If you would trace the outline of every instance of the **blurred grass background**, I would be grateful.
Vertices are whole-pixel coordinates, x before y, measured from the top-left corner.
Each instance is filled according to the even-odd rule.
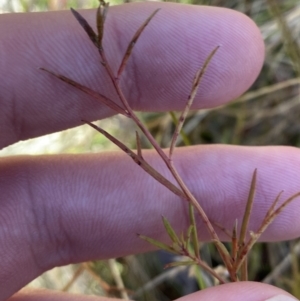
[[[223,107],[190,113],[183,129],[192,144],[219,143],[246,145],[283,145],[300,146],[300,99],[299,95],[300,73],[300,4],[297,0],[182,0],[173,2],[189,3],[196,5],[211,5],[229,8],[243,12],[255,21],[260,28],[266,45],[266,58],[262,72],[250,90],[238,99]],[[102,262],[92,262],[53,269],[32,282],[29,286],[61,290],[79,293],[120,297],[126,299],[127,295],[135,300],[172,300],[201,288],[213,285],[213,279],[195,267],[180,267],[163,271],[163,265],[175,259],[163,252],[155,252],[146,254]],[[251,280],[268,282],[283,288],[300,298],[300,272],[299,265],[300,243],[296,241],[256,245],[249,261],[249,275]],[[16,144],[1,151],[0,156],[20,154],[97,152],[101,150],[115,149],[115,147],[96,132],[87,126],[77,128]],[[0,0],[0,13],[42,11],[75,8],[86,8],[97,7],[98,0]],[[171,114],[155,113],[140,115],[163,147],[168,146],[174,127]],[[122,138],[133,127],[119,116],[98,122],[102,127]],[[208,243],[201,247],[202,256],[221,273],[226,273],[218,256]],[[113,5],[131,1],[115,0],[109,2]],[[132,146],[134,146],[134,137],[132,137]]]

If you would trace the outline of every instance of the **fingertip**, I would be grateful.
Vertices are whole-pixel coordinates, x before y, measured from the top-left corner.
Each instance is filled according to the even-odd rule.
[[[116,8],[116,15],[126,11],[137,12],[131,21],[138,24],[158,6],[162,7],[160,11],[151,22],[136,45],[127,73],[129,79],[124,86],[130,87],[129,97],[135,109],[140,110],[153,110],[164,111],[170,109],[181,111],[190,92],[193,78],[198,69],[202,67],[207,57],[216,46],[222,45],[211,61],[201,82],[194,104],[194,109],[213,107],[223,104],[238,97],[252,85],[261,70],[264,59],[264,43],[258,27],[249,17],[237,11],[216,7],[211,7],[188,5],[180,5],[172,3],[133,3],[127,6]]]
[[[231,301],[241,301],[239,300],[248,301],[292,301],[297,299],[292,296],[288,293],[284,291],[279,288],[269,285],[261,283],[255,282],[238,282],[234,283],[230,283],[209,288],[195,293],[181,298],[175,301],[216,301],[222,300]]]

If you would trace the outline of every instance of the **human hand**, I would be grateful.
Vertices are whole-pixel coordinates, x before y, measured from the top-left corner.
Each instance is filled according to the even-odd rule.
[[[2,261],[0,272],[0,301],[6,300],[31,280],[54,266],[96,259],[103,259],[148,251],[152,247],[135,236],[137,232],[167,242],[167,237],[161,226],[160,216],[165,215],[178,230],[185,229],[187,221],[182,211],[185,204],[141,170],[122,154],[116,152],[90,155],[25,156],[0,158],[0,185],[1,197],[0,224],[0,257]],[[125,92],[134,110],[181,110],[190,88],[192,78],[202,61],[215,46],[222,45],[210,66],[201,85],[194,108],[213,107],[233,99],[249,88],[259,72],[263,61],[264,47],[258,30],[251,20],[236,12],[222,9],[159,3],[142,3],[110,8],[104,43],[110,60],[116,68],[134,31],[158,7],[162,8],[138,42],[126,71]],[[1,70],[3,77],[0,83],[1,121],[0,148],[15,142],[80,125],[80,119],[92,120],[112,116],[112,111],[47,74],[40,72],[36,67],[45,67],[72,78],[114,99],[115,94],[100,64],[98,55],[70,12],[13,15],[2,15],[0,19]],[[259,168],[257,196],[250,228],[258,224],[279,191],[283,189],[288,196],[300,190],[298,168],[300,161],[298,150],[286,147],[246,147],[211,145],[177,149],[174,159],[181,174],[211,219],[231,229],[235,217],[241,217],[253,170]],[[179,300],[265,300],[278,294],[289,295],[276,288],[257,283],[246,282],[223,285],[196,293]],[[263,236],[263,240],[277,240],[293,238],[300,235],[299,207],[296,200],[279,216]],[[48,292],[24,291],[8,299],[13,301],[100,300],[105,299]],[[166,171],[152,151],[145,151],[144,156],[166,175]],[[85,11],[84,16],[93,24],[95,11]],[[210,238],[204,231],[199,231],[202,240]]]

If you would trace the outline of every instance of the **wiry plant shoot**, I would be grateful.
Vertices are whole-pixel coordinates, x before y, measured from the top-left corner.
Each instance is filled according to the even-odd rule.
[[[162,149],[148,130],[133,111],[119,84],[120,80],[136,44],[145,27],[151,22],[159,10],[154,11],[137,30],[129,43],[116,75],[113,71],[106,57],[105,48],[102,42],[105,31],[105,21],[108,11],[108,3],[101,0],[96,16],[97,24],[97,34],[82,16],[72,8],[71,11],[97,49],[101,58],[102,68],[105,68],[107,73],[122,104],[121,106],[98,92],[92,90],[71,79],[43,68],[40,68],[83,92],[91,96],[117,113],[121,114],[134,121],[153,147],[171,173],[178,186],[173,184],[147,162],[143,156],[139,133],[136,131],[136,140],[137,152],[133,151],[120,141],[99,127],[88,121],[82,120],[102,134],[129,156],[137,164],[156,180],[176,195],[188,202],[190,225],[185,233],[178,235],[166,218],[162,217],[164,226],[171,240],[171,244],[166,244],[142,235],[138,236],[143,239],[161,249],[187,257],[184,261],[169,263],[167,267],[196,264],[207,271],[221,283],[227,282],[214,269],[201,259],[199,251],[199,244],[194,209],[200,215],[213,243],[218,251],[229,274],[231,281],[247,280],[247,256],[253,246],[258,240],[261,235],[287,205],[300,195],[300,193],[295,194],[283,202],[277,209],[275,208],[281,195],[281,192],[273,203],[256,232],[251,232],[247,241],[248,226],[255,194],[257,170],[254,171],[250,188],[249,195],[239,235],[237,221],[233,226],[233,231],[229,234],[231,238],[231,251],[222,243],[215,229],[216,225],[211,222],[202,207],[200,202],[194,197],[179,174],[172,159],[175,149],[176,143],[184,122],[193,102],[202,79],[211,61],[215,56],[220,47],[216,45],[194,77],[190,94],[177,124],[171,141],[168,156]]]

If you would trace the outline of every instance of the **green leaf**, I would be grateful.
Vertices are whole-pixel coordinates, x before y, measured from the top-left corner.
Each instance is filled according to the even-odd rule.
[[[187,231],[186,242],[185,248],[187,248],[190,243],[190,239],[193,232],[194,226],[192,225],[190,225]]]
[[[196,224],[195,218],[195,214],[193,205],[189,203],[189,214],[190,222],[193,227],[192,232],[191,230],[192,239],[192,243],[194,251],[194,255],[198,258],[200,258],[199,249],[199,243]]]
[[[186,266],[198,264],[194,261],[179,261],[177,262],[173,262],[166,265],[163,267],[166,268],[181,266]]]
[[[138,234],[138,236],[142,239],[155,246],[162,250],[164,250],[178,255],[178,251],[177,253],[173,248],[168,245],[165,244],[161,242],[146,236]]]
[[[224,244],[220,241],[217,240],[213,240],[214,244],[219,248],[219,253],[223,255],[222,259],[224,260],[224,263],[227,268],[232,266],[232,260],[230,255]]]
[[[163,219],[164,226],[168,234],[172,241],[176,244],[181,244],[180,241],[180,240],[172,227],[168,220],[163,216],[162,217],[162,221]]]

